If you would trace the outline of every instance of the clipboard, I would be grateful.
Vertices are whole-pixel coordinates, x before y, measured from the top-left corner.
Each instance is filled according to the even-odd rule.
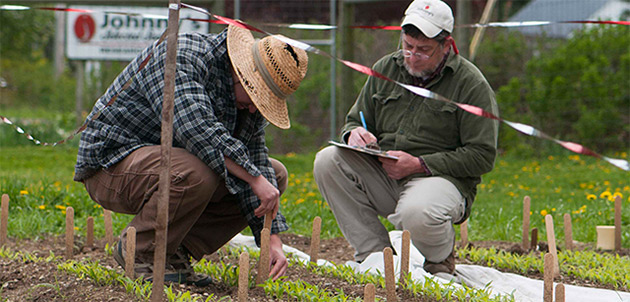
[[[386,151],[376,150],[364,147],[354,146],[349,145],[347,144],[334,141],[330,140],[329,143],[338,147],[344,148],[363,153],[380,157],[391,159],[398,160],[398,157],[386,154]]]

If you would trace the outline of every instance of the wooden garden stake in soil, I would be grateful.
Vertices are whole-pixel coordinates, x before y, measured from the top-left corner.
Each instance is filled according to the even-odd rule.
[[[246,252],[241,252],[239,259],[239,268],[238,291],[238,302],[247,302],[248,298],[249,274],[249,254]]]
[[[556,241],[555,237],[553,221],[553,217],[548,213],[545,217],[545,221],[547,234],[547,238],[549,249],[549,253],[551,253],[553,257],[554,262],[553,273],[553,278],[559,277],[559,266],[556,245]]]
[[[264,224],[263,228],[267,228],[267,229],[271,230],[272,222],[272,213],[266,213],[264,217]]]
[[[614,222],[615,228],[614,241],[615,251],[619,252],[620,250],[621,252],[621,207],[622,205],[621,198],[618,194],[615,199],[615,215]]]
[[[164,279],[166,256],[168,214],[171,179],[171,150],[173,142],[173,115],[177,48],[178,38],[180,0],[169,0],[169,7],[166,48],[162,109],[161,134],[161,143],[160,148],[161,152],[158,189],[158,196],[156,220],[155,237],[154,263],[153,270],[153,286],[151,300],[155,302],[164,301]]]
[[[74,240],[74,211],[72,207],[66,207],[66,219],[65,254],[65,259],[72,259],[73,254]]]
[[[543,302],[553,302],[553,281],[554,261],[552,253],[546,253],[544,256],[544,273],[543,286],[544,290],[543,295]]]
[[[270,229],[264,228],[261,232],[261,238],[260,257],[258,265],[258,272],[256,284],[263,284],[268,277],[269,273],[269,264],[270,258],[269,260],[270,254],[269,256],[270,250],[269,243],[270,233]]]
[[[565,249],[567,250],[571,250],[573,249],[572,228],[572,223],[570,214],[566,213],[565,213],[563,217],[564,219],[565,243]]]
[[[110,247],[112,247],[114,242],[113,236],[112,217],[111,218],[112,212],[109,210],[104,209],[104,214],[103,212],[104,220],[104,226],[105,230],[106,242]]]
[[[9,198],[8,194],[3,194],[1,200],[0,224],[0,247],[4,246],[5,245],[7,240],[8,220]]]
[[[565,302],[565,288],[563,284],[557,284],[555,288],[555,302]]]
[[[364,288],[364,297],[363,301],[366,302],[374,302],[375,300],[375,288],[374,284],[368,283]]]
[[[386,292],[387,292],[386,296],[388,302],[397,301],[396,290],[395,278],[394,273],[393,256],[393,252],[390,247],[386,247],[383,251],[384,255],[385,282]]]
[[[523,214],[522,237],[522,246],[523,250],[527,250],[530,246],[529,239],[530,217],[530,209],[531,203],[530,198],[529,196],[525,196],[523,202]]]
[[[135,268],[135,262],[136,240],[136,228],[132,226],[127,229],[126,236],[126,246],[125,269],[125,275],[129,278],[133,280],[135,278],[134,274]]]
[[[533,228],[531,232],[531,238],[530,249],[535,251],[536,249],[537,251],[538,239],[538,230],[537,228]]]
[[[86,225],[86,247],[89,248],[93,247],[94,241],[94,219],[91,215],[87,218]]]
[[[400,276],[399,281],[404,284],[407,279],[407,275],[409,271],[410,244],[410,233],[407,229],[402,232],[402,237],[401,252],[400,259],[401,263],[400,270]]]
[[[467,220],[460,225],[461,248],[462,247],[463,248],[467,246],[468,244],[468,233]]]
[[[310,261],[315,263],[316,265],[318,260],[318,255],[320,247],[320,243],[321,223],[321,217],[317,216],[318,217],[315,217],[313,221],[311,241],[310,252]]]

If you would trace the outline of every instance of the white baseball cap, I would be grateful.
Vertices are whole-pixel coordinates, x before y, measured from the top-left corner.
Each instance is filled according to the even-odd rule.
[[[409,6],[405,12],[405,16],[402,22],[401,26],[409,24],[413,25],[423,32],[428,38],[433,38],[439,34],[443,29],[451,34],[453,30],[454,20],[453,14],[451,9],[445,2],[438,0],[414,0]]]

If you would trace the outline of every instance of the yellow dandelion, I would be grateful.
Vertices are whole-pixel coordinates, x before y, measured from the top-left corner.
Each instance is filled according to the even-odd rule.
[[[305,195],[308,197],[313,197],[317,195],[315,193],[311,191],[312,192],[309,192]]]
[[[292,158],[296,156],[296,153],[292,152],[290,152],[286,154],[286,157]]]
[[[585,183],[580,183],[580,185],[579,185],[581,189],[585,189],[587,186],[587,184]]]
[[[74,229],[76,232],[77,230],[78,232],[79,228],[75,226]]]
[[[38,208],[42,210],[43,210],[47,207],[44,205],[39,205]]]
[[[295,176],[295,174],[294,173],[290,173],[289,177],[292,178],[296,177]]]
[[[562,188],[560,187],[556,188],[553,190],[557,193],[560,193],[562,190]]]
[[[623,194],[619,192],[615,192],[612,197],[616,198],[618,196],[621,198],[623,198]]]
[[[92,206],[94,207],[92,208],[98,208],[102,207],[98,204],[96,204]]]
[[[516,194],[515,193],[510,191],[508,194],[508,195],[512,197],[516,196]]]
[[[623,158],[626,158],[627,157],[627,153],[626,152],[622,152],[620,156]]]
[[[295,204],[298,205],[304,202],[306,200],[303,198],[298,198],[300,199],[296,200]]]
[[[556,211],[556,208],[552,208],[551,211],[554,212]]]
[[[295,184],[299,184],[297,185],[301,184],[301,180],[300,179],[296,179],[295,182]]]
[[[612,195],[609,191],[605,191],[601,193],[599,197],[603,199],[607,199]]]
[[[55,205],[55,208],[59,209],[65,212],[66,208],[65,206],[61,205]]]
[[[534,213],[532,211],[529,212],[530,216]]]
[[[528,171],[528,167],[525,166],[524,168],[523,166],[521,170],[524,172],[527,172]]]
[[[59,181],[55,181],[53,185],[57,188],[59,189],[61,186],[61,182]]]
[[[514,175],[514,179],[519,179],[519,175]]]
[[[593,200],[597,199],[597,196],[593,194],[589,194],[586,196],[587,200]]]
[[[486,185],[484,184],[480,184],[480,189],[485,189],[486,187]]]
[[[66,211],[64,210],[62,210],[62,214],[65,215],[66,213]]]
[[[545,209],[544,209],[540,211],[541,216],[543,216],[543,217],[547,215],[548,213],[549,212]]]
[[[554,161],[554,157],[550,155],[549,157],[548,155],[548,160],[552,161],[553,159]]]
[[[587,188],[589,189],[593,189],[594,187],[594,185],[593,184],[589,184]]]
[[[603,184],[606,186],[609,186],[610,184],[610,182],[606,180],[606,182],[605,180]]]
[[[578,155],[569,155],[569,159],[571,160],[578,161],[580,160],[580,156]]]
[[[27,195],[30,193],[26,190],[21,190],[20,193],[20,195]]]

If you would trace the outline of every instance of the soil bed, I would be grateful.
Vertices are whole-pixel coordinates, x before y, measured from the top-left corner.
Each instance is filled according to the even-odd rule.
[[[140,301],[133,295],[125,292],[124,288],[119,285],[105,286],[97,285],[90,280],[80,279],[73,275],[57,270],[57,263],[41,261],[40,262],[13,260],[6,258],[0,258],[0,300],[7,301]],[[350,284],[343,280],[311,273],[308,269],[293,265],[287,272],[287,282],[300,280],[329,290],[334,293],[339,290],[351,297],[363,297],[364,285]],[[47,237],[39,240],[21,240],[17,242],[9,242],[8,247],[13,251],[29,252],[40,257],[47,257],[52,252],[58,256],[64,256],[64,237]],[[319,257],[340,264],[353,259],[354,251],[344,238],[321,240]],[[216,297],[230,296],[232,300],[237,300],[237,288],[220,284],[216,284],[205,288],[177,285],[180,290],[189,291],[193,295],[204,299],[211,293]],[[74,259],[78,261],[86,258],[100,263],[104,267],[120,269],[112,257],[106,256],[102,248],[103,242],[97,242],[98,248],[88,249],[84,248],[76,249]],[[518,244],[498,241],[472,242],[472,245],[479,248],[493,248],[519,254],[523,253]],[[310,246],[310,238],[292,234],[282,234],[283,243],[308,253]],[[589,281],[563,276],[561,282],[574,285],[612,289],[612,287],[593,283]],[[266,296],[262,288],[256,287],[249,290],[249,301],[278,301]],[[404,301],[432,301],[422,297],[413,297],[399,290],[397,295]],[[542,279],[541,273],[533,273],[526,276],[531,278]],[[385,298],[385,290],[377,288],[377,296]],[[457,259],[458,264],[472,264],[468,259]],[[539,246],[539,253],[545,252],[546,246],[543,241]],[[219,259],[216,254],[207,256],[210,261]],[[619,255],[629,255],[630,251],[624,248]],[[578,249],[588,248],[588,245],[580,245]],[[256,267],[252,259],[252,267]],[[287,299],[286,295],[282,300]]]

